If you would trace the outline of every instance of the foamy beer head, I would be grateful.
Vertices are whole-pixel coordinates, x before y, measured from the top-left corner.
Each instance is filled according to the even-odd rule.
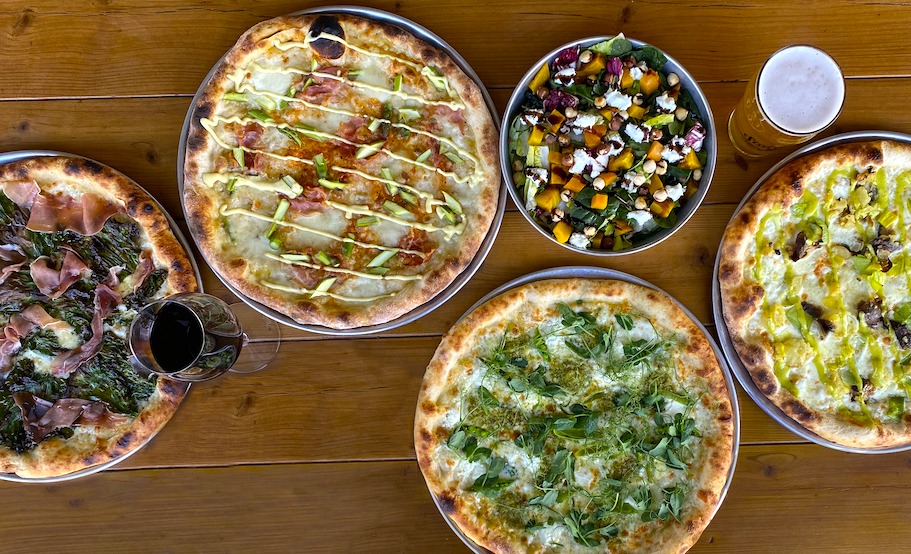
[[[784,48],[773,54],[748,83],[746,93],[729,118],[728,133],[732,144],[743,155],[756,157],[768,154],[776,148],[799,144],[808,140],[834,122],[842,108],[845,92],[844,80],[839,66],[828,54],[814,47],[799,45]]]
[[[795,134],[805,134],[818,132],[832,123],[838,115],[843,104],[845,88],[844,81],[840,68],[830,56],[821,50],[808,46],[793,46],[776,52],[766,63],[760,72],[757,85],[759,105],[771,123],[785,131]]]

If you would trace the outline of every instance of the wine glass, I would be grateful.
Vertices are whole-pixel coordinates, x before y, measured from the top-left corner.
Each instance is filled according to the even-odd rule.
[[[217,297],[200,293],[178,293],[144,306],[129,327],[128,340],[133,365],[140,371],[166,376],[177,380],[193,382],[210,380],[229,371],[237,373],[250,373],[262,369],[274,358],[279,346],[280,332],[277,324],[241,303],[229,305]]]

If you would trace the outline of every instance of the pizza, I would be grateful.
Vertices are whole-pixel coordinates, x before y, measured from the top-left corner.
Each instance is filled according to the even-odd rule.
[[[719,505],[733,460],[735,415],[723,372],[706,336],[672,299],[657,291],[621,280],[543,280],[508,291],[475,309],[446,334],[428,366],[419,395],[414,432],[417,458],[428,486],[444,513],[475,543],[494,552],[683,552],[695,543]]]
[[[348,15],[283,16],[254,26],[237,41],[200,92],[192,112],[184,166],[184,200],[189,226],[208,264],[243,294],[302,323],[344,329],[386,322],[407,313],[445,289],[476,254],[494,219],[501,181],[497,161],[497,132],[479,86],[446,54],[394,25]]]
[[[809,154],[790,162],[764,182],[731,221],[722,240],[719,274],[724,320],[740,358],[759,390],[796,422],[825,439],[847,446],[873,448],[911,443],[911,328],[911,261],[908,247],[911,170],[911,146],[902,143],[878,141],[848,143]]]
[[[155,201],[123,175],[96,162],[77,157],[41,156],[0,165],[0,407],[0,472],[31,478],[56,477],[111,461],[141,446],[168,421],[186,392],[187,384],[137,373],[130,363],[126,335],[131,321],[144,304],[172,293],[197,290],[193,266]]]

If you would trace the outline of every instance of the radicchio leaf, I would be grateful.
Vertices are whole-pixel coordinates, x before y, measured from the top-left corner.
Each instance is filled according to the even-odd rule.
[[[567,107],[576,107],[579,103],[579,99],[576,97],[570,94],[560,90],[554,90],[544,99],[544,111],[548,113],[555,109],[563,111]]]
[[[576,47],[569,47],[559,52],[554,60],[554,67],[563,68],[575,64],[579,56],[579,49]]]

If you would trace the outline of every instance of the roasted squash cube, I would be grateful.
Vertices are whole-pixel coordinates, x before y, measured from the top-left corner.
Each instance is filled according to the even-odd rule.
[[[658,190],[665,187],[660,178],[657,174],[653,174],[649,180],[647,185],[650,193],[653,194]]]
[[[630,76],[629,68],[624,68],[621,75],[620,82],[620,87],[623,89],[629,89],[633,85],[634,81],[631,75]]]
[[[650,211],[658,217],[665,218],[669,216],[674,207],[675,202],[669,199],[661,202],[653,201],[650,206]]]
[[[560,193],[558,189],[553,187],[549,187],[535,195],[535,202],[538,207],[546,211],[551,211],[560,203]]]
[[[542,143],[545,135],[545,131],[543,127],[536,125],[532,130],[529,137],[528,142],[529,146],[540,146]]]
[[[566,190],[570,190],[574,193],[580,192],[587,184],[580,176],[575,175],[562,187]]]
[[[661,143],[657,141],[653,141],[650,146],[648,151],[646,155],[646,158],[657,162],[661,160],[661,155],[663,151],[664,147]]]
[[[604,124],[593,125],[591,132],[601,137],[603,137],[607,134],[608,126]]]
[[[605,68],[605,57],[601,54],[597,54],[592,60],[582,66],[576,73],[577,76],[582,77],[586,77],[598,74],[599,72]]]
[[[619,220],[614,220],[614,236],[620,236],[628,233],[633,230],[631,226],[624,222]]]
[[[587,131],[583,131],[584,141],[587,147],[592,148],[599,145],[602,141],[602,137],[592,132]]]
[[[554,236],[558,242],[562,244],[567,242],[572,232],[572,227],[564,221],[559,221],[553,230]]]
[[[608,199],[608,195],[598,193],[593,196],[591,200],[591,209],[602,210],[607,207]]]
[[[550,183],[556,185],[561,185],[565,184],[568,178],[568,174],[565,168],[556,164],[551,167],[550,179]]]
[[[657,72],[651,69],[650,69],[639,79],[640,90],[644,95],[648,96],[657,90],[659,86],[659,77]]]
[[[610,172],[600,173],[599,177],[604,181],[605,187],[609,186],[616,181],[618,177],[616,173]]]
[[[646,109],[640,106],[633,104],[626,110],[630,118],[637,120],[641,120],[645,117]]]
[[[538,71],[533,79],[529,84],[529,89],[534,93],[548,81],[550,77],[550,70],[548,64],[545,62]]]
[[[679,168],[694,170],[703,168],[699,160],[694,150],[690,150],[678,164]]]
[[[546,118],[550,131],[554,133],[558,132],[561,126],[566,119],[565,115],[558,111],[559,110],[554,109]]]
[[[624,171],[632,167],[634,160],[634,156],[632,150],[627,148],[625,149],[613,159],[609,161],[608,170],[612,172]]]

